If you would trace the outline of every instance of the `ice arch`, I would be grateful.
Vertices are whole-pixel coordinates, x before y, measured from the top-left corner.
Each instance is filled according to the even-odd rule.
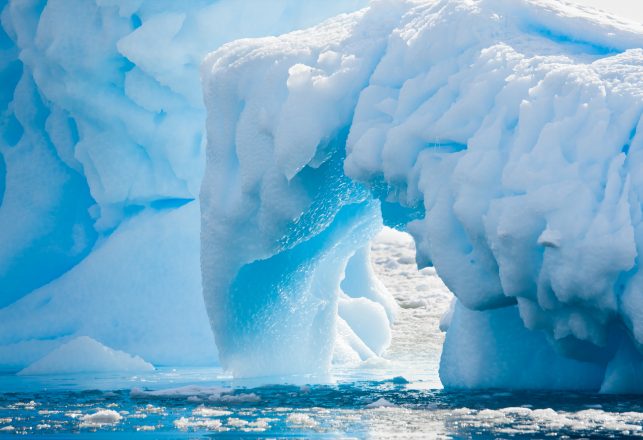
[[[643,282],[638,270],[641,239],[643,71],[643,27],[549,0],[448,0],[432,1],[377,1],[365,10],[336,18],[314,28],[278,37],[230,43],[208,57],[202,68],[208,139],[206,172],[202,187],[202,268],[205,298],[223,363],[240,376],[318,371],[328,366],[337,328],[337,304],[350,255],[365,245],[383,220],[407,229],[415,238],[419,266],[433,265],[458,299],[446,338],[441,377],[447,387],[546,387],[636,391],[643,362]]]

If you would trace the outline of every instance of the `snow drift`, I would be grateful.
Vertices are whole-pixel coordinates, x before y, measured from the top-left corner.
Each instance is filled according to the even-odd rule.
[[[458,298],[447,334],[440,375],[446,387],[586,388],[614,392],[633,390],[641,373],[643,334],[643,279],[638,267],[643,244],[641,200],[643,189],[643,28],[587,9],[547,0],[446,0],[430,1],[376,1],[363,11],[337,17],[311,29],[272,38],[238,41],[225,45],[207,58],[201,70],[207,111],[207,163],[201,191],[203,287],[222,362],[240,375],[322,370],[330,362],[343,276],[350,257],[364,247],[382,221],[414,235],[419,267],[432,265]],[[364,294],[375,305],[381,300]]]

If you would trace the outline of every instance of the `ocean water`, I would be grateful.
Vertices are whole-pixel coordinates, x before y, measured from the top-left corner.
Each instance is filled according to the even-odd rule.
[[[409,381],[399,376],[380,380],[343,379],[325,384],[306,385],[306,377],[297,378],[301,384],[264,385],[258,386],[228,379],[217,369],[159,370],[144,376],[124,377],[97,375],[57,376],[27,378],[5,375],[0,378],[0,436],[17,437],[25,435],[47,438],[130,438],[133,434],[154,438],[441,438],[622,438],[643,437],[643,400],[635,396],[608,396],[578,393],[550,393],[493,391],[467,392],[449,392],[433,388],[425,380]]]
[[[356,366],[335,366],[327,377],[284,377],[234,380],[218,368],[162,368],[140,375],[98,374],[35,376],[0,375],[0,437],[85,438],[128,438],[132,437],[163,438],[419,438],[491,439],[502,438],[643,438],[643,398],[635,396],[611,396],[581,393],[521,392],[494,390],[471,392],[448,392],[443,390],[438,377],[439,357],[444,336],[439,329],[440,318],[448,308],[452,295],[431,269],[417,270],[414,264],[414,246],[409,236],[386,230],[372,244],[372,260],[375,271],[400,305],[397,320],[393,327],[392,342],[383,359]]]

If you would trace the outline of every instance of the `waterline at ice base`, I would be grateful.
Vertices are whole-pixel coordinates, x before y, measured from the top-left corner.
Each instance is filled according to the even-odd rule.
[[[520,407],[515,391],[576,392],[570,400],[603,399],[594,404],[612,408],[612,395],[643,394],[643,278],[639,271],[643,234],[643,24],[559,0],[518,0],[232,1],[98,0],[0,1],[0,371],[0,428],[16,425],[8,411],[29,411],[14,394],[46,389],[98,389],[115,394],[104,398],[133,414],[136,405],[176,399],[196,405],[168,424],[178,429],[234,429],[197,406],[215,403],[233,419],[240,415],[224,405],[238,405],[244,411],[268,401],[270,411],[236,428],[259,429],[290,392],[301,405],[348,405],[341,410],[403,408],[418,401],[444,409],[466,405],[461,390],[503,389],[496,398]],[[128,423],[119,412],[96,406],[96,413],[77,415],[73,423],[94,429]],[[543,420],[543,414],[494,410],[498,425]],[[282,416],[286,426],[314,427],[311,414]],[[643,420],[617,416],[621,435]],[[238,388],[294,382],[291,388]],[[322,387],[340,383],[336,389],[337,402]],[[475,409],[456,417],[479,417]],[[153,419],[163,412],[141,412]]]

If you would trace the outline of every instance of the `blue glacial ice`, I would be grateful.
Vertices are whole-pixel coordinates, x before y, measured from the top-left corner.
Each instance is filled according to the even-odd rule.
[[[276,37],[231,42],[208,56],[201,69],[207,116],[206,166],[201,191],[203,289],[222,364],[239,376],[320,371],[332,362],[333,333],[346,321],[357,335],[365,322],[349,322],[342,301],[352,273],[350,256],[359,254],[382,222],[409,231],[416,241],[418,267],[433,266],[457,299],[451,318],[442,322],[447,330],[440,375],[445,387],[571,388],[621,392],[640,390],[643,361],[643,282],[638,259],[643,246],[641,198],[643,194],[643,26],[551,0],[483,0],[375,1],[366,9],[332,19],[312,28]],[[372,331],[389,323],[386,312],[368,319]],[[365,294],[366,304],[387,304]],[[386,337],[378,336],[380,343],[363,336],[375,349]],[[364,286],[375,284],[366,276]]]
[[[198,68],[204,56],[224,43],[237,38],[277,34],[314,24],[325,18],[366,5],[366,0],[326,1],[264,0],[188,0],[179,2],[167,0],[0,0],[0,370],[17,371],[78,336],[88,336],[111,348],[137,355],[156,365],[210,365],[216,362],[216,349],[201,293],[198,191],[204,167],[203,132],[205,116]]]

